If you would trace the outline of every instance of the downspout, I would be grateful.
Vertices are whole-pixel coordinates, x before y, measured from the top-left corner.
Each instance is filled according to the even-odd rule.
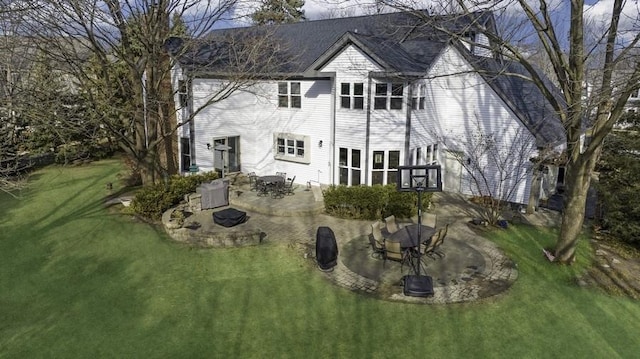
[[[365,174],[364,185],[370,185],[369,176],[370,178],[370,150],[370,128],[371,124],[372,100],[371,101],[372,93],[372,74],[370,71],[368,74],[367,104],[365,136],[365,147],[364,164]]]
[[[193,88],[192,90],[193,83],[191,75],[186,71],[185,83],[187,94],[187,119],[189,122],[189,131],[190,153],[190,160],[191,166],[197,165],[196,160],[195,162],[196,157],[195,134],[195,118],[191,116],[193,116]]]
[[[331,124],[330,155],[330,159],[328,165],[330,173],[329,173],[331,185],[336,185],[335,171],[336,133],[336,104],[337,90],[336,75],[334,71],[330,77],[332,85],[331,91],[332,95],[331,106]]]
[[[405,138],[404,149],[404,165],[411,165],[410,150],[411,121],[412,120],[411,116],[412,110],[412,95],[413,89],[409,81],[407,81],[407,94],[406,116]]]

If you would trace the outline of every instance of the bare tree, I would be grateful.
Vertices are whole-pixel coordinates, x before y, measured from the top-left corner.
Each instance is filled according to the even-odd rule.
[[[638,43],[640,39],[638,11],[637,3],[620,0],[613,0],[605,15],[593,21],[588,20],[591,8],[582,0],[575,0],[570,2],[513,0],[492,2],[456,0],[444,2],[449,8],[431,8],[431,12],[448,12],[453,4],[462,17],[480,11],[491,10],[501,31],[483,27],[483,23],[469,23],[469,28],[461,28],[454,31],[434,23],[429,24],[449,34],[469,46],[494,52],[504,59],[519,62],[527,71],[527,75],[513,74],[503,71],[502,75],[520,76],[534,83],[551,105],[562,123],[566,134],[566,166],[564,204],[561,226],[554,252],[556,260],[561,263],[568,264],[574,261],[576,245],[583,226],[587,195],[595,165],[600,155],[604,140],[624,112],[625,105],[631,93],[640,87],[640,61],[638,55]],[[537,68],[522,45],[527,43],[532,44],[536,43],[542,48],[553,70],[552,82],[546,79],[543,71]],[[416,10],[402,1],[386,0],[387,4],[401,10]],[[477,41],[478,37],[468,36],[470,30],[480,31],[485,41]],[[431,19],[422,12],[414,12],[423,18],[426,23]],[[499,25],[507,14],[509,27]],[[521,22],[514,22],[515,14],[521,14]],[[560,87],[559,95],[554,83]]]
[[[532,160],[539,157],[535,139],[525,128],[517,128],[510,134],[495,132],[490,132],[483,127],[479,119],[475,119],[475,127],[467,129],[467,134],[464,141],[457,138],[440,138],[439,141],[448,144],[449,152],[461,166],[464,171],[462,175],[462,186],[476,196],[484,210],[483,217],[490,224],[496,224],[501,217],[508,204],[514,201],[518,194],[522,195],[526,189],[526,181],[528,177],[538,164],[538,160]],[[507,142],[500,140],[508,136],[511,140]]]
[[[106,129],[139,168],[144,183],[154,183],[177,171],[176,129],[188,123],[200,109],[195,109],[178,124],[174,99],[176,94],[171,75],[175,64],[166,45],[173,35],[183,35],[179,46],[173,46],[175,57],[192,56],[203,69],[210,63],[226,62],[229,73],[234,73],[211,97],[207,104],[222,100],[249,82],[258,72],[255,66],[259,61],[269,63],[268,58],[275,55],[270,43],[254,34],[246,33],[242,39],[224,39],[226,44],[231,43],[235,46],[209,46],[205,57],[198,46],[220,40],[205,37],[218,23],[233,15],[237,1],[159,0],[155,1],[141,0],[43,0],[38,2],[38,9],[25,15],[25,31],[41,39],[46,45],[41,50],[64,66],[64,70],[71,75],[75,86],[83,95],[92,110],[92,121]],[[184,37],[185,23],[190,37]]]

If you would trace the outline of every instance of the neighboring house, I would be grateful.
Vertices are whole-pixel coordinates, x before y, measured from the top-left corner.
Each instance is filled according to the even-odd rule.
[[[299,183],[356,185],[395,184],[399,165],[441,164],[443,172],[443,190],[478,195],[463,170],[460,157],[474,136],[491,135],[505,152],[514,147],[514,141],[527,140],[528,158],[506,170],[522,172],[525,176],[512,185],[517,189],[507,197],[510,202],[527,203],[531,185],[531,158],[542,148],[563,148],[564,130],[549,105],[535,86],[518,76],[496,75],[501,69],[524,74],[523,68],[517,64],[504,62],[492,49],[489,40],[471,24],[478,23],[489,29],[495,29],[491,13],[479,13],[464,17],[443,16],[430,18],[458,33],[458,38],[470,37],[487,46],[467,47],[458,39],[426,25],[423,20],[409,13],[388,14],[314,21],[272,26],[221,30],[212,33],[208,41],[177,56],[174,74],[179,117],[190,124],[182,127],[179,133],[182,157],[182,169],[186,172],[191,164],[197,164],[200,169],[251,172],[266,174],[285,172]],[[236,91],[227,99],[211,104],[207,103],[213,89],[229,79],[228,67],[212,59],[220,45],[215,39],[248,31],[263,31],[279,41],[292,60],[246,89]],[[480,159],[480,166],[496,187],[499,180],[491,177],[498,171],[490,159]],[[177,55],[181,45],[174,41],[169,47]],[[214,151],[218,144],[228,145],[228,151]]]
[[[640,111],[640,89],[636,89],[630,96],[625,107],[628,112],[636,112]]]

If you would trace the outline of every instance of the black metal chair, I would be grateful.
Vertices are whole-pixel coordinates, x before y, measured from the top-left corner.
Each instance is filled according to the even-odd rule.
[[[269,186],[265,182],[258,179],[256,181],[256,187],[257,195],[260,196],[265,196],[269,195]]]
[[[294,177],[290,179],[290,181],[285,182],[283,188],[283,193],[286,195],[294,195],[293,186],[296,176],[294,176]]]
[[[248,174],[250,189],[251,191],[255,191],[257,190],[257,186],[258,178],[255,172],[252,172]]]
[[[284,198],[285,192],[285,186],[284,182],[276,182],[271,184],[271,197],[274,198]]]

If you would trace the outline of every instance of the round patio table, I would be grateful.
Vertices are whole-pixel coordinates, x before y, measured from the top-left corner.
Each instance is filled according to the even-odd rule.
[[[389,241],[400,242],[401,247],[405,248],[418,247],[421,242],[426,242],[436,233],[436,229],[430,226],[414,224],[410,224],[401,228],[397,231],[391,234],[384,240]],[[421,229],[420,238],[418,238],[418,231],[419,227]]]

